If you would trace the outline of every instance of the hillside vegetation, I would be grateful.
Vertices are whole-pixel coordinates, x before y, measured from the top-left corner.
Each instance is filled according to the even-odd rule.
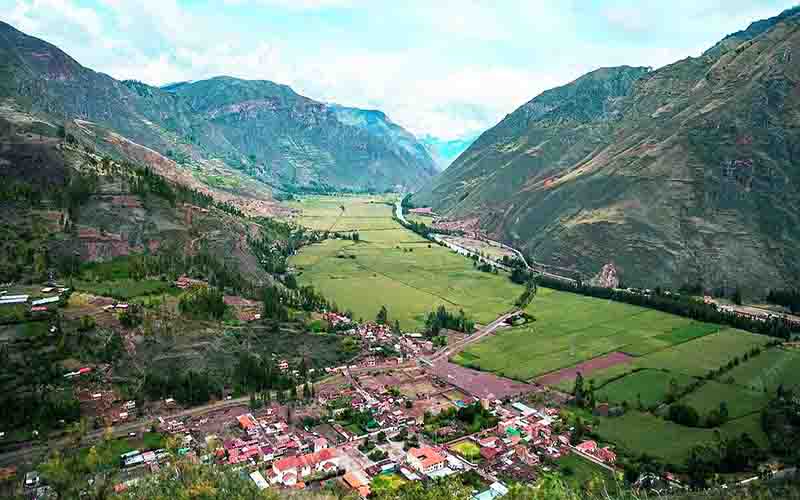
[[[699,283],[708,287],[741,286],[759,294],[795,282],[800,275],[798,264],[798,191],[794,186],[800,179],[796,166],[798,135],[797,93],[793,91],[800,76],[797,54],[800,49],[800,11],[793,9],[728,37],[697,58],[688,58],[656,70],[626,66],[599,69],[561,87],[545,92],[526,103],[476,140],[433,184],[413,196],[416,206],[430,205],[449,218],[479,218],[483,231],[520,247],[538,261],[593,276],[609,261],[615,262],[627,284],[639,285]]]
[[[97,137],[97,147],[104,151],[129,156],[166,156],[172,167],[197,178],[200,183],[232,193],[266,197],[273,188],[281,191],[384,190],[402,186],[408,189],[418,187],[436,172],[434,163],[424,146],[411,134],[395,124],[381,112],[326,104],[301,96],[288,87],[267,81],[248,81],[225,77],[158,88],[135,81],[119,81],[84,67],[53,45],[24,34],[5,23],[0,23],[0,99],[9,99],[18,107],[58,122],[73,120],[82,127],[105,129]]]

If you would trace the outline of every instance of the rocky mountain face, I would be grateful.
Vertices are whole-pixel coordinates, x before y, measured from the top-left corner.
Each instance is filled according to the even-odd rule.
[[[781,286],[794,286],[800,274],[800,189],[800,141],[800,10],[794,9],[729,36],[697,58],[689,58],[656,70],[626,67],[599,69],[563,87],[547,91],[519,108],[473,143],[431,186],[414,195],[415,205],[431,204],[442,214],[456,218],[478,217],[484,231],[524,249],[538,261],[595,276],[604,265],[612,261],[627,285],[677,285],[699,282],[708,287],[743,287],[754,293]]]
[[[281,191],[337,189],[341,190],[388,189],[395,188],[410,189],[418,187],[435,173],[433,160],[422,145],[409,133],[389,120],[383,113],[326,104],[301,96],[288,87],[267,81],[248,81],[225,77],[195,82],[182,82],[159,88],[134,81],[122,82],[83,67],[55,46],[24,34],[0,22],[0,99],[12,99],[17,105],[57,120],[79,120],[91,122],[168,157],[187,169],[197,171],[202,180],[220,184],[222,188],[234,189],[249,176]],[[220,175],[234,178],[233,187],[219,180]]]

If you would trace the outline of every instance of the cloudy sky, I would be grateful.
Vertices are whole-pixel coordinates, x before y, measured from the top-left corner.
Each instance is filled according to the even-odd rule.
[[[201,79],[222,74],[251,79],[266,79],[291,85],[295,90],[314,99],[385,111],[391,118],[419,136],[430,135],[443,140],[458,139],[482,131],[543,90],[563,84],[597,67],[627,64],[657,67],[688,56],[696,56],[727,34],[745,28],[751,21],[779,14],[798,0],[270,0],[0,0],[0,19],[28,33],[58,45],[84,65],[121,79],[132,78],[155,84]]]

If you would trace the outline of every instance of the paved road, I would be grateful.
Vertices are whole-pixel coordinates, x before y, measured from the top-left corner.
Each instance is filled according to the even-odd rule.
[[[456,354],[462,350],[468,345],[477,341],[495,331],[501,325],[511,318],[521,315],[524,312],[520,310],[515,310],[499,317],[491,323],[461,341],[451,345],[446,346],[435,353],[426,360],[428,363],[432,364],[444,359],[445,360],[451,356]]]
[[[20,448],[0,454],[0,466],[11,465],[27,461],[32,458],[46,454],[48,451],[67,447],[71,441],[67,438],[48,441],[47,444],[39,444],[32,442]],[[229,400],[221,401],[202,406],[179,411],[173,413],[161,415],[163,419],[169,419],[199,416],[209,413],[248,404],[250,398],[245,397]],[[112,433],[115,438],[123,437],[132,432],[138,432],[145,431],[156,416],[154,417],[112,427]],[[87,433],[82,442],[83,446],[96,442],[102,439],[106,429],[103,429]]]

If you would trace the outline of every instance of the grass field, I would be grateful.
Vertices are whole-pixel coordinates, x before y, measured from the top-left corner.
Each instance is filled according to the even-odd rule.
[[[525,326],[503,331],[471,346],[459,356],[454,357],[456,362],[503,374],[516,379],[526,380],[594,358],[613,351],[620,351],[639,356],[667,348],[687,339],[702,337],[718,330],[719,326],[696,322],[684,318],[617,302],[613,302],[575,294],[547,289],[541,289],[526,311],[535,317],[535,322]]]
[[[392,493],[408,482],[403,478],[396,474],[378,474],[371,482],[371,491],[377,494],[384,493]]]
[[[667,421],[652,415],[635,411],[630,411],[623,416],[616,418],[599,418],[600,424],[596,430],[602,439],[616,444],[623,449],[636,455],[644,453],[654,456],[673,464],[683,464],[693,446],[713,442],[716,429],[689,428]],[[732,420],[718,429],[723,437],[738,436],[747,432],[758,444],[765,445],[766,437],[760,427],[760,419],[757,414],[739,419]]]
[[[711,411],[719,408],[722,401],[728,405],[729,417],[733,419],[758,413],[767,403],[770,396],[762,392],[756,392],[738,386],[712,381],[708,381],[697,390],[681,400],[696,409],[702,415],[706,415]]]
[[[578,491],[582,491],[585,486],[591,481],[599,479],[603,481],[608,491],[616,491],[616,480],[609,471],[575,454],[568,454],[557,460],[556,464],[568,485]]]
[[[387,307],[391,320],[398,319],[405,330],[419,329],[430,311],[442,305],[455,312],[462,309],[478,322],[487,323],[511,308],[522,289],[503,275],[493,275],[475,270],[471,261],[420,237],[392,220],[392,206],[378,202],[382,198],[370,197],[310,197],[294,203],[294,207],[303,210],[298,222],[309,227],[360,232],[360,241],[330,240],[303,249],[289,261],[299,272],[298,280],[301,285],[311,284],[343,310],[351,310],[356,318],[373,319],[383,304]]]
[[[640,399],[646,409],[663,402],[668,393],[670,380],[674,377],[666,372],[658,370],[642,370],[630,374],[611,382],[597,390],[601,401],[606,400],[620,404],[626,401],[633,407],[637,406]],[[678,374],[675,378],[679,386],[687,386],[692,382],[693,378]]]
[[[132,298],[147,295],[165,293],[173,289],[171,283],[159,280],[143,280],[123,279],[121,280],[100,282],[80,281],[75,282],[76,289],[82,291],[95,295],[115,298],[119,300],[128,300]]]
[[[787,389],[800,387],[800,379],[797,375],[800,371],[800,350],[788,350],[780,348],[774,348],[764,351],[759,355],[741,364],[725,374],[725,378],[731,377],[737,385],[759,392],[766,390],[773,394],[781,383]]]
[[[740,356],[757,346],[761,346],[772,340],[768,337],[734,329],[725,329],[716,334],[710,335],[643,357],[639,363],[641,367],[665,369],[691,376],[703,376],[710,370],[723,366],[735,357]]]
[[[473,442],[468,440],[464,440],[450,447],[456,452],[468,460],[473,461],[480,459],[480,449],[478,445]]]

